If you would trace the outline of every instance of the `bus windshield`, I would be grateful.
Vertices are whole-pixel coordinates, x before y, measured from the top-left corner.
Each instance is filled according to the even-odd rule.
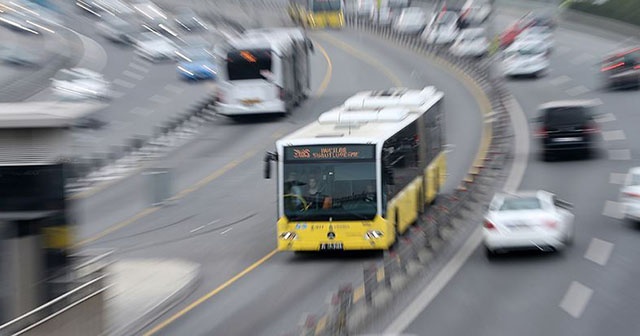
[[[271,51],[268,49],[253,49],[249,50],[237,50],[228,52],[226,64],[228,77],[229,80],[242,80],[263,79],[267,79],[263,74],[272,72],[272,60]]]
[[[284,175],[282,200],[284,207],[284,215],[291,220],[346,220],[368,220],[373,219],[377,212],[376,173],[376,166],[373,157],[373,145],[358,145],[362,147],[370,147],[371,159],[317,159],[285,160],[283,173]]]
[[[341,9],[341,4],[342,0],[312,0],[312,11],[316,12],[329,11],[337,11]]]

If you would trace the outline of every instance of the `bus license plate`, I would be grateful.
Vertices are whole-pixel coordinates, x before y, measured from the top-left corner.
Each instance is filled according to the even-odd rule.
[[[320,250],[343,250],[343,244],[341,243],[322,243],[324,244],[320,244]]]

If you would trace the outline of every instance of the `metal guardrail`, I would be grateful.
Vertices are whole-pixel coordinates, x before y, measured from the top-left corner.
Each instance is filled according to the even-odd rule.
[[[61,284],[64,288],[69,287],[62,295],[0,326],[0,335],[4,336],[17,334],[27,329],[31,326],[87,298],[106,289],[107,269],[113,262],[112,255],[114,251],[105,249],[96,249],[92,250],[85,250],[69,257],[76,260],[76,263],[68,268],[62,276],[56,276],[49,279],[49,281]]]
[[[412,227],[409,232],[400,238],[397,246],[385,252],[382,262],[364,265],[362,284],[345,284],[330,295],[330,303],[325,313],[312,315],[306,313],[297,329],[292,335],[347,335],[361,327],[367,316],[371,316],[381,298],[401,289],[396,280],[402,278],[406,279],[417,274],[447,242],[451,241],[457,231],[469,226],[471,217],[478,210],[478,206],[488,202],[499,183],[505,176],[503,169],[512,157],[513,133],[506,102],[509,96],[501,76],[495,76],[491,70],[495,59],[490,56],[483,59],[476,59],[456,56],[450,53],[447,48],[430,44],[416,36],[400,34],[389,27],[375,25],[366,20],[360,20],[356,17],[347,17],[347,29],[354,29],[370,33],[383,39],[390,40],[404,47],[422,54],[465,74],[481,89],[491,103],[492,112],[485,116],[484,122],[490,134],[486,155],[474,163],[468,175],[455,190],[452,194],[439,197],[434,205],[421,215],[417,224]]]

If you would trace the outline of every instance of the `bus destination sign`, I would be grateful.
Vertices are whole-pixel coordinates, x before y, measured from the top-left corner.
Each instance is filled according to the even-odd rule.
[[[354,145],[348,144],[346,145],[323,145],[303,146],[285,147],[285,160],[292,161],[317,160],[331,160],[354,159],[374,159],[374,145]]]

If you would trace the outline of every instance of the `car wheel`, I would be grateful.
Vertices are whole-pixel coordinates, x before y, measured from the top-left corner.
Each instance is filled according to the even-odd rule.
[[[496,258],[497,254],[495,251],[490,249],[491,248],[485,247],[485,253],[486,257],[490,260],[492,260]]]

